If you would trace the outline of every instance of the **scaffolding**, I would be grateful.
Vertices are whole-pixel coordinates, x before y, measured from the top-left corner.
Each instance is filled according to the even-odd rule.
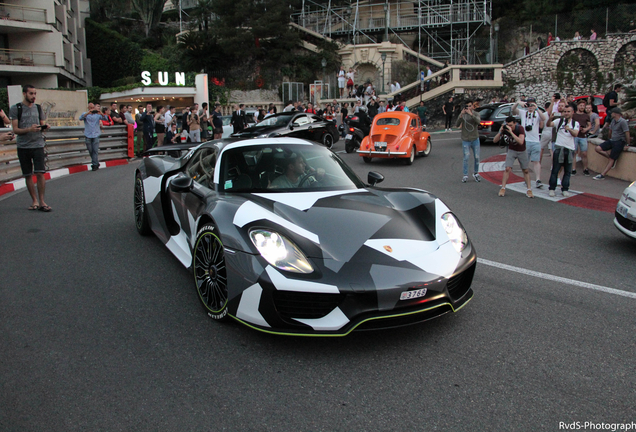
[[[302,9],[291,15],[292,22],[327,37],[349,44],[374,43],[388,40],[391,34],[406,46],[438,60],[447,60],[458,65],[464,55],[469,63],[483,62],[483,50],[492,53],[492,43],[477,40],[476,33],[483,25],[491,26],[492,0],[437,0],[393,1],[387,0],[375,3],[371,0],[349,0],[344,6],[332,7],[331,0],[321,3],[311,0],[302,0]],[[417,47],[409,46],[402,37],[407,34],[416,35]]]

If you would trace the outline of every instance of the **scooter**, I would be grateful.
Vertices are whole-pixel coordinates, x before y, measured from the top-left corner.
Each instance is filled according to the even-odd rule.
[[[351,153],[355,151],[359,148],[364,137],[369,134],[369,127],[364,128],[360,123],[360,118],[355,114],[354,114],[347,117],[346,124],[342,124],[340,127],[346,131],[345,142],[345,150],[347,153]]]

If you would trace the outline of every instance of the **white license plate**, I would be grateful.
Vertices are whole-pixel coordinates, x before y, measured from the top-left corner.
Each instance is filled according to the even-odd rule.
[[[616,210],[620,215],[626,218],[629,209],[625,206],[619,202]]]
[[[408,291],[402,292],[400,296],[400,300],[405,300],[423,297],[426,295],[427,289],[426,288],[413,291]]]
[[[375,142],[374,145],[376,148],[380,148],[383,149],[387,147],[387,143],[385,142]]]
[[[347,134],[345,137],[346,140],[351,140],[352,138],[352,134]]]

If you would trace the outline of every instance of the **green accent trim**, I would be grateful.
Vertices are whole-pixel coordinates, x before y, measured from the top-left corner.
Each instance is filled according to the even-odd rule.
[[[207,305],[202,297],[199,289],[197,285],[196,271],[196,267],[194,261],[196,258],[196,251],[200,241],[204,236],[203,234],[209,234],[216,238],[221,246],[221,250],[224,248],[223,244],[220,239],[216,234],[211,231],[205,231],[202,235],[198,237],[193,250],[193,259],[192,268],[195,284],[195,288],[200,299],[206,310],[210,311],[210,312],[215,314],[220,313],[226,308],[229,301],[229,291],[227,296],[226,301],[223,306],[217,311],[211,310]],[[226,282],[226,289],[227,287],[227,280]]]
[[[335,334],[305,333],[299,333],[279,332],[271,330],[267,330],[253,325],[242,320],[228,313],[228,316],[253,329],[264,333],[287,336],[318,337],[341,337],[346,336],[363,323],[373,320],[398,317],[411,315],[428,311],[444,306],[449,306],[454,313],[458,311],[470,301],[474,294],[459,307],[456,310],[451,303],[447,302],[424,309],[417,311],[376,317],[368,318],[360,322],[350,329],[345,333]]]

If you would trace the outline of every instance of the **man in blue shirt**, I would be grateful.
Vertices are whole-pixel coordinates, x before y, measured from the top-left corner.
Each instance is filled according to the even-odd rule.
[[[91,158],[91,168],[93,172],[99,169],[99,161],[98,157],[99,147],[99,138],[101,134],[100,125],[100,120],[104,120],[108,121],[107,117],[102,115],[100,109],[100,105],[89,104],[89,111],[82,114],[79,119],[80,120],[85,122],[85,131],[84,131],[86,147]]]

